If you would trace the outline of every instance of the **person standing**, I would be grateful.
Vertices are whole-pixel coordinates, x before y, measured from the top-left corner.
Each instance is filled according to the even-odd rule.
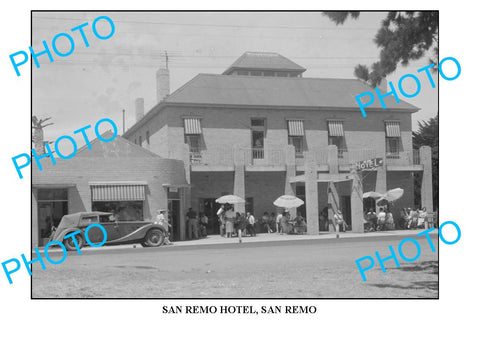
[[[276,231],[277,233],[281,233],[282,232],[281,221],[283,217],[282,213],[278,213],[277,217],[276,218]]]
[[[220,234],[223,238],[225,235],[225,208],[223,204],[222,204],[218,210],[216,214],[218,218],[218,220],[220,224]]]
[[[233,206],[229,206],[227,207],[226,208],[225,216],[226,224],[226,237],[229,238],[231,237],[233,232],[235,219],[236,219],[236,215],[234,211]]]
[[[336,210],[338,211],[334,214],[334,219],[336,231],[343,231],[341,230],[342,228],[344,232],[345,230],[344,221],[342,213],[340,210]]]
[[[198,226],[197,215],[195,211],[190,207],[187,213],[187,223],[188,238],[191,240],[194,236],[194,238],[198,238]]]
[[[254,225],[255,225],[255,217],[249,212],[247,212],[247,218],[246,216],[247,221],[246,232],[250,234],[252,236],[256,236],[256,233]]]
[[[417,227],[420,228],[425,228],[425,223],[427,216],[426,208],[425,207],[421,209],[418,216]]]
[[[158,225],[164,230],[166,234],[165,237],[164,244],[168,245],[172,244],[169,239],[170,236],[169,229],[170,224],[169,224],[165,215],[167,210],[165,209],[161,209],[157,210],[157,215],[154,220],[152,224]]]

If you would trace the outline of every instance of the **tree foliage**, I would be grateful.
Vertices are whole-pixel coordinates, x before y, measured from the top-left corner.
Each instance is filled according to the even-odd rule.
[[[419,122],[418,131],[413,132],[413,146],[417,149],[421,146],[430,146],[432,151],[432,170],[433,192],[433,201],[434,209],[438,209],[439,201],[439,122],[438,112],[436,117],[430,118],[426,123],[425,121]],[[416,178],[416,188],[420,188],[420,179],[418,175]]]
[[[438,35],[439,15],[439,11],[408,11],[404,12],[396,11],[390,11],[382,22],[380,27],[375,36],[374,41],[377,46],[381,48],[379,60],[369,67],[365,65],[357,65],[354,72],[355,76],[360,79],[366,81],[373,87],[377,86],[386,75],[393,73],[396,69],[399,63],[403,66],[407,66],[410,61],[417,60],[423,57],[427,52],[431,51],[432,55],[430,59],[432,63],[438,64]],[[347,20],[349,16],[355,19],[359,17],[360,12],[327,12],[323,14],[338,25],[343,23]]]

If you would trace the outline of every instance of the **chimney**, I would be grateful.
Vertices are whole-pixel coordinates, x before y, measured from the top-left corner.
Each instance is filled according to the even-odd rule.
[[[139,98],[135,99],[135,110],[136,122],[140,121],[143,118],[144,114],[144,98]]]
[[[161,102],[162,101],[170,94],[169,75],[169,70],[167,69],[162,69],[162,68],[157,70],[156,74],[157,88],[157,102]]]

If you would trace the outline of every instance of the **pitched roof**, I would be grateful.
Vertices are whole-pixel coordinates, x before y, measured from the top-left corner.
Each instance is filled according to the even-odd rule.
[[[360,110],[356,101],[355,96],[368,91],[375,93],[372,88],[362,81],[353,79],[309,78],[283,77],[266,77],[238,76],[207,74],[199,74],[167,98],[164,103],[169,104],[231,105],[252,106],[294,107],[315,108],[343,108]],[[398,109],[411,112],[416,112],[418,108],[404,101],[396,102],[392,95],[383,98],[388,109]],[[383,109],[379,100],[375,95],[375,102],[367,108]]]
[[[274,70],[299,71],[304,72],[306,69],[287,58],[277,53],[259,52],[246,52],[236,60],[223,74],[228,74],[235,69],[249,69]]]

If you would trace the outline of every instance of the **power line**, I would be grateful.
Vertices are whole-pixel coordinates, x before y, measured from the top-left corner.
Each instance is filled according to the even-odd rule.
[[[348,28],[350,27],[329,27],[307,26],[277,26],[255,25],[251,25],[211,24],[188,23],[168,22],[138,21],[129,20],[115,20],[114,22],[122,23],[137,24],[169,25],[176,26],[183,26],[206,27],[224,27],[237,28],[260,29],[311,29],[315,30],[319,29],[326,30],[378,30],[378,27]],[[84,18],[46,17],[40,17],[34,16],[33,19],[65,20],[79,20],[83,21],[88,20]]]

